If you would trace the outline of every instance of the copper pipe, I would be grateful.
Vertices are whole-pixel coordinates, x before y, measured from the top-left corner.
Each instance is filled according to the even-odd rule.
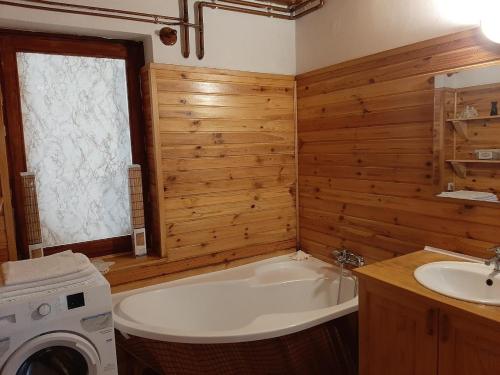
[[[299,3],[294,4],[289,6],[289,11],[291,12],[295,12],[295,11],[304,7],[308,5],[317,1],[318,0],[306,0]]]
[[[210,3],[202,1],[198,3],[205,7],[213,9],[218,9],[236,12],[249,14],[282,19],[291,20],[293,19],[291,15],[286,15],[269,12],[262,11],[244,8],[234,7],[236,6],[221,5],[217,3]]]
[[[197,57],[202,60],[204,53],[204,27],[203,8],[219,9],[228,11],[289,20],[295,20],[320,8],[324,5],[324,0],[305,0],[297,4],[285,7],[246,0],[225,0],[199,1],[195,3],[195,24],[189,23],[188,5],[186,0],[180,0],[180,17],[176,17],[109,8],[105,8],[86,5],[72,4],[49,0],[18,0],[24,3],[0,0],[0,5],[5,5],[24,8],[71,14],[84,15],[140,22],[171,26],[180,26],[182,37],[182,53],[185,58],[189,57],[189,27],[196,28],[197,48]],[[317,1],[318,4],[299,13],[297,11]],[[223,5],[219,3],[226,3],[235,5]],[[267,9],[265,11],[257,9]]]
[[[99,10],[88,10],[90,11],[68,9],[42,5],[27,4],[9,1],[0,0],[0,5],[4,5],[24,8],[70,14],[84,15],[115,19],[126,20],[163,25],[174,26],[183,25],[185,26],[196,27],[195,24],[184,23],[182,19],[173,17],[147,14],[147,13],[130,12],[121,10],[108,9],[104,8],[99,8]],[[42,0],[22,0],[25,1],[47,3]],[[87,8],[84,6],[79,6],[64,4],[64,7],[82,7]],[[118,14],[127,14],[135,15],[138,17],[127,16]],[[117,14],[111,14],[97,13],[102,12],[109,13],[116,12]],[[162,21],[164,20],[172,20],[170,21]]]
[[[247,7],[266,9],[270,11],[275,11],[285,13],[290,13],[290,11],[288,7],[282,7],[270,4],[256,3],[248,1],[242,0],[217,0],[217,2],[220,2],[234,4]]]
[[[195,14],[196,24],[199,26],[196,30],[196,53],[199,60],[203,59],[205,53],[204,46],[204,26],[203,7],[203,3],[197,2],[195,4]]]
[[[301,12],[297,14],[294,14],[293,19],[295,20],[304,16],[321,8],[324,6],[324,0],[319,0],[318,4]],[[308,3],[315,1],[316,0],[312,0]]]
[[[105,12],[123,14],[135,16],[145,17],[157,19],[166,19],[178,21],[182,21],[179,17],[167,16],[155,14],[146,13],[124,10],[110,8],[106,8],[87,5],[73,4],[60,2],[56,1],[46,0],[20,0],[26,2],[37,3],[54,6],[59,6],[80,9],[84,9],[92,11]]]
[[[293,20],[297,19],[318,9],[324,6],[324,0],[306,0],[300,3],[285,8],[266,4],[258,3],[242,0],[214,0],[214,2],[209,4],[215,4],[216,6],[211,8],[214,9],[219,8],[225,10],[229,10],[237,12],[269,17]],[[234,9],[224,9],[224,6],[217,6],[219,2],[230,3],[248,7],[264,8],[265,9],[274,10],[280,12],[287,13],[286,17],[280,17],[282,15],[268,11],[269,12],[255,11],[245,8],[231,7]],[[292,14],[296,11],[305,7],[310,4],[318,1],[318,4],[297,14]]]
[[[258,3],[242,0],[217,0],[214,2],[199,1],[195,3],[195,12],[196,24],[198,27],[196,31],[197,47],[197,57],[201,60],[204,56],[204,23],[203,8],[219,9],[228,11],[276,18],[290,20],[295,20],[324,6],[324,0],[309,0],[303,2],[287,8],[272,6],[266,4]],[[253,7],[263,9],[269,9],[269,12],[234,6],[224,5],[218,4],[221,2],[235,4],[247,7]],[[309,4],[316,2],[318,1],[318,4],[297,14],[293,14],[296,10],[301,9]],[[288,14],[281,14],[270,11],[271,9],[281,12],[285,12]]]
[[[180,5],[180,15],[184,23],[185,24],[180,26],[181,38],[181,48],[182,54],[184,58],[188,58],[190,54],[190,40],[189,25],[188,0],[181,0]]]
[[[293,20],[293,17],[291,15],[287,15],[279,14],[244,8],[234,7],[236,6],[221,5],[217,3],[211,3],[203,1],[200,1],[195,3],[196,16],[198,28],[197,29],[197,56],[199,60],[203,59],[204,55],[204,30],[203,23],[204,19],[203,14],[203,8],[219,9],[229,11],[249,14],[270,17],[289,20]]]

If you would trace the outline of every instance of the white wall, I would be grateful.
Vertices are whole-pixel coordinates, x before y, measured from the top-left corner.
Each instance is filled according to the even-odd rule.
[[[191,57],[185,60],[180,53],[180,41],[173,47],[164,46],[155,34],[161,27],[141,23],[29,10],[0,5],[0,27],[7,27],[123,38],[132,38],[145,41],[147,61],[186,65],[233,69],[251,71],[289,74],[302,73],[344,61],[462,30],[478,24],[477,15],[470,11],[470,5],[477,4],[478,0],[326,0],[325,7],[302,18],[296,22],[207,9],[205,13],[206,56],[200,62],[195,55],[194,34],[191,29]],[[178,16],[178,0],[65,0],[65,1]],[[190,0],[190,15],[192,21],[194,0]]]
[[[444,87],[456,89],[482,85],[495,84],[500,82],[500,66],[497,65],[487,67],[470,69],[461,71],[450,76],[446,74],[436,76],[435,83],[435,88],[442,88]]]
[[[326,0],[325,7],[298,20],[296,26],[297,72],[302,73],[352,59],[463,30],[478,25],[478,0]]]
[[[181,56],[180,41],[173,47],[164,46],[155,34],[162,26],[126,21],[24,9],[0,5],[0,27],[42,31],[132,39],[145,41],[146,60],[162,63],[220,68],[271,73],[294,74],[296,70],[295,47],[295,22],[210,9],[205,9],[205,58],[201,61],[196,58],[194,32],[191,28],[191,55],[188,60]],[[179,11],[178,0],[64,0],[68,3],[73,2],[98,6],[177,16]],[[192,22],[194,13],[193,0],[190,0],[189,10]]]

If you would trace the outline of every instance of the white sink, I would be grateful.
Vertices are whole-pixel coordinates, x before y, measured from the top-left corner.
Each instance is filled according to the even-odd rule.
[[[430,263],[419,267],[415,270],[414,275],[417,281],[427,288],[444,295],[458,299],[488,305],[500,306],[500,273],[493,273],[493,267],[484,265],[479,263],[448,261]]]

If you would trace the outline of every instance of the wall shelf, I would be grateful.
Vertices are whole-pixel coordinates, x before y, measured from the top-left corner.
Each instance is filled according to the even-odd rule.
[[[466,139],[468,139],[468,123],[471,122],[483,121],[496,120],[496,119],[500,120],[500,115],[498,116],[482,116],[468,119],[452,118],[445,120],[448,122],[452,123],[453,126],[457,134]]]
[[[451,164],[456,175],[464,179],[467,175],[467,165],[470,164],[496,164],[500,165],[500,160],[446,160],[447,162]]]

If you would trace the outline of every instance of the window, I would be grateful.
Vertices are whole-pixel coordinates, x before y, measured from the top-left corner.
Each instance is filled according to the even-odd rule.
[[[35,173],[43,241],[47,254],[71,248],[91,256],[131,250],[131,231],[127,176],[127,169],[130,164],[140,164],[145,168],[139,92],[139,69],[142,64],[142,47],[134,43],[96,39],[53,36],[17,32],[0,34],[0,56],[6,68],[2,73],[2,83],[4,88],[10,163],[18,231],[18,248],[22,250],[22,258],[27,256],[27,243],[22,231],[24,220],[22,206],[22,197],[18,175],[25,171]]]
[[[18,53],[17,57],[27,170],[36,176],[39,212],[44,246],[49,247],[123,236],[130,233],[130,219],[127,174],[127,167],[132,163],[125,64],[125,60],[117,59],[26,53]]]

